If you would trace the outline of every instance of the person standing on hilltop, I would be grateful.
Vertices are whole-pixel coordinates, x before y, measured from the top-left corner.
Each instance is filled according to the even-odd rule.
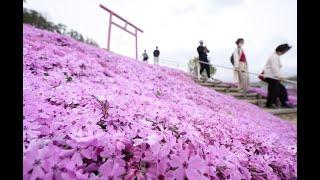
[[[232,55],[233,57],[234,74],[234,78],[235,82],[237,85],[238,89],[246,93],[249,87],[249,83],[248,68],[247,60],[245,54],[243,50],[244,40],[245,39],[239,38],[235,42],[237,46]]]
[[[154,59],[154,63],[155,65],[159,65],[159,60],[160,50],[159,52],[158,47],[155,48],[157,49],[153,51]]]
[[[261,76],[267,76],[262,79],[262,80],[268,83],[268,91],[266,107],[269,108],[277,108],[277,101],[279,97],[281,103],[281,107],[287,108],[291,108],[292,107],[287,104],[288,98],[288,94],[286,89],[284,85],[281,84],[281,81],[285,79],[282,75],[281,72],[281,68],[282,66],[280,60],[280,56],[284,54],[290,50],[291,48],[292,47],[287,44],[282,44],[277,47],[275,51],[268,59],[265,65],[262,73],[263,75]]]
[[[146,62],[148,62],[148,55],[145,49],[144,52],[141,56],[143,57],[143,61]]]
[[[204,46],[203,45],[203,41],[201,40],[199,41],[200,45],[197,47],[197,51],[199,55],[199,60],[201,61],[205,61],[203,62],[209,63],[207,56],[207,53],[211,52],[206,48],[208,47]],[[208,77],[207,82],[213,82],[213,79],[210,78],[210,68],[209,64],[201,63],[200,61],[200,76],[204,69],[205,71],[206,69],[207,77]]]

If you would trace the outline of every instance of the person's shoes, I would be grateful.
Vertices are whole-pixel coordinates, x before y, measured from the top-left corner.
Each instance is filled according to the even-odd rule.
[[[293,108],[293,106],[286,104],[282,105],[281,104],[281,108]]]
[[[213,79],[209,78],[205,81],[207,82],[212,83],[215,81]]]

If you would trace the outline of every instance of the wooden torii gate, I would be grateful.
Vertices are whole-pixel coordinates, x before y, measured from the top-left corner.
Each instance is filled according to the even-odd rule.
[[[107,46],[107,50],[110,51],[110,44],[111,30],[111,26],[114,25],[125,31],[130,34],[134,36],[135,36],[136,55],[136,59],[138,59],[138,32],[139,30],[142,34],[144,32],[139,28],[134,25],[111,10],[101,4],[100,3],[100,7],[106,11],[110,13],[109,21],[108,38]],[[124,27],[112,21],[112,16],[115,16],[125,22],[125,26]],[[127,29],[127,25],[129,25],[135,29],[135,31],[134,33],[132,32]]]

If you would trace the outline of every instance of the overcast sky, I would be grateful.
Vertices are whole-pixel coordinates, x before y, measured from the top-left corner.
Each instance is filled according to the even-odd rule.
[[[268,57],[274,50],[276,46],[282,43],[288,43],[294,47],[281,58],[283,66],[282,71],[285,76],[297,75],[297,0],[173,0],[52,0],[27,0],[24,7],[38,11],[55,23],[62,23],[86,36],[95,40],[101,47],[106,48],[107,40],[109,14],[100,8],[99,4],[105,5],[143,30],[138,37],[139,57],[145,48],[150,56],[157,45],[161,53],[160,60],[167,60],[179,62],[179,69],[187,70],[187,61],[191,58],[197,56],[196,48],[201,38],[210,51],[209,56],[213,64],[231,67],[230,56],[235,47],[235,40],[239,37],[246,39],[244,48],[247,57],[250,71],[256,73],[260,73]],[[135,40],[133,36],[116,27],[112,26],[111,51],[124,55],[135,58]],[[233,76],[231,71],[218,68],[216,78],[232,82]],[[258,78],[252,76],[250,80],[255,82]],[[168,62],[164,62],[168,65],[175,65]]]

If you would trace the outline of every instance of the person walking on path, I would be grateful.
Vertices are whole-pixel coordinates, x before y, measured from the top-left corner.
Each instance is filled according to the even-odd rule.
[[[155,65],[159,65],[159,60],[160,50],[159,52],[158,47],[155,48],[157,49],[153,51],[154,59],[154,63]]]
[[[207,56],[207,53],[210,52],[207,48],[206,46],[203,46],[203,42],[201,39],[199,42],[200,45],[197,47],[197,51],[199,55],[199,60],[202,61],[209,63]],[[210,78],[210,66],[207,64],[201,63],[200,61],[200,76],[201,74],[204,70],[206,70],[207,76],[208,77],[207,82],[213,82],[213,79]]]
[[[269,108],[277,108],[277,101],[279,97],[279,99],[281,103],[281,107],[286,108],[290,108],[292,107],[287,104],[288,98],[288,94],[285,86],[280,82],[285,79],[282,75],[281,72],[281,68],[282,66],[280,60],[280,56],[284,54],[292,48],[287,44],[282,44],[277,47],[275,51],[268,59],[264,67],[262,74],[268,77],[263,78],[263,82],[264,81],[268,83],[268,91],[266,107]]]
[[[238,89],[246,93],[249,87],[249,83],[248,66],[247,61],[243,48],[244,43],[244,39],[240,38],[235,42],[237,46],[233,53],[233,61],[234,71],[234,80],[237,85]]]

